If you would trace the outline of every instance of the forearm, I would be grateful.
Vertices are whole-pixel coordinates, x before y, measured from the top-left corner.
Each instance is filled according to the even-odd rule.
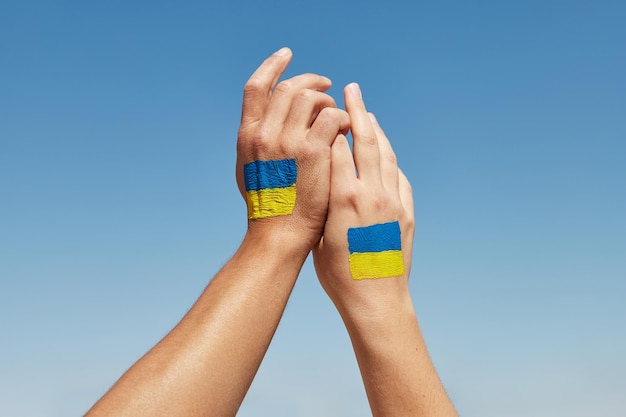
[[[210,283],[195,304],[177,326],[159,343],[132,367],[93,408],[88,415],[145,416],[234,416],[250,385],[272,338],[307,252],[278,236],[247,236],[238,251]]]
[[[372,411],[374,417],[383,416],[426,416],[430,417],[441,416],[451,417],[457,414],[447,395],[430,358],[409,296],[407,295],[401,304],[392,310],[350,316],[344,313],[344,317],[354,348]]]

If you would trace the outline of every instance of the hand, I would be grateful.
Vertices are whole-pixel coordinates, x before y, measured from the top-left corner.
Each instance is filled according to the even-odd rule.
[[[357,84],[350,84],[345,90],[345,104],[351,120],[351,128],[354,141],[352,154],[345,137],[339,137],[332,146],[330,197],[328,215],[323,237],[314,251],[314,262],[320,282],[340,312],[351,339],[373,416],[458,416],[447,395],[428,353],[413,306],[408,286],[414,230],[412,191],[409,182],[398,168],[395,155],[384,133],[372,115],[367,113]]]
[[[414,226],[412,191],[408,180],[398,168],[395,155],[387,138],[373,116],[367,113],[358,85],[354,83],[347,86],[344,92],[346,108],[351,120],[351,128],[354,141],[354,156],[350,150],[349,145],[344,136],[340,136],[332,145],[331,179],[329,209],[323,237],[314,251],[315,267],[321,284],[344,318],[368,317],[385,314],[410,303],[408,287],[408,277],[410,272]],[[395,263],[391,260],[391,269],[374,264],[369,271],[360,271],[351,258],[348,240],[349,230],[374,225],[386,224],[398,221],[401,232],[401,258]],[[379,279],[371,275],[387,276]],[[386,238],[381,235],[379,243]],[[403,263],[402,269],[397,263]]]
[[[280,239],[287,239],[295,245],[301,244],[308,252],[321,236],[327,212],[329,194],[331,146],[340,132],[347,132],[349,125],[349,115],[336,107],[334,100],[325,93],[332,84],[328,78],[314,74],[302,74],[275,85],[290,62],[293,53],[287,48],[283,48],[268,58],[256,71],[247,82],[244,91],[242,118],[238,136],[236,173],[238,186],[248,206],[249,223],[248,232],[265,236],[274,232],[282,233]]]

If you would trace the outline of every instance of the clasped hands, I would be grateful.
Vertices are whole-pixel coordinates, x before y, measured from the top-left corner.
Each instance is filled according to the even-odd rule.
[[[358,83],[352,83],[344,88],[345,111],[338,108],[333,98],[326,93],[332,83],[327,77],[314,74],[303,74],[277,83],[293,57],[289,48],[282,48],[264,61],[247,82],[244,89],[242,117],[237,146],[237,183],[245,200],[246,196],[244,165],[256,161],[295,159],[297,164],[296,199],[292,214],[249,219],[248,234],[283,242],[306,257],[312,249],[319,281],[342,315],[384,313],[386,309],[397,307],[398,301],[408,296],[408,277],[410,269],[414,225],[412,191],[408,181],[397,165],[397,160],[389,141],[373,114],[367,112]],[[404,266],[402,275],[393,279],[370,279],[359,281],[352,278],[349,264],[348,229],[380,224],[398,221],[401,231],[402,255]],[[353,152],[345,136],[349,130],[353,135]]]

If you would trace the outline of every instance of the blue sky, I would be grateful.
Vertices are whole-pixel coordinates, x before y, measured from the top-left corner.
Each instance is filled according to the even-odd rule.
[[[366,101],[386,131],[414,188],[417,226],[411,287],[416,309],[435,364],[459,412],[465,416],[624,416],[626,377],[626,5],[620,1],[533,1],[349,2],[120,2],[20,1],[0,4],[0,416],[62,416],[83,414],[128,367],[174,326],[237,246],[245,231],[245,208],[234,181],[235,144],[243,83],[265,56],[282,46],[291,46],[295,56],[286,76],[315,71],[333,79],[332,95],[342,107],[342,86],[352,81],[360,82]],[[370,412],[344,327],[307,261],[273,343],[239,416],[364,416]]]

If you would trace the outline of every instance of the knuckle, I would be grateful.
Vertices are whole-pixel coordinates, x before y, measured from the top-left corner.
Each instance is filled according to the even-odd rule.
[[[388,162],[394,165],[397,165],[397,157],[395,153],[396,152],[390,151],[384,153],[384,157],[386,158]]]
[[[323,105],[324,106],[322,110],[325,109],[336,109],[337,105],[335,99],[330,96],[329,95],[324,93],[319,93],[321,94],[320,101]]]
[[[295,99],[297,99],[296,100],[305,102],[312,101],[315,99],[315,92],[311,90],[307,89],[303,89],[297,92]]]
[[[251,77],[246,83],[244,86],[244,95],[253,95],[259,92],[264,88],[264,84],[262,80],[256,77]]]
[[[382,212],[386,211],[386,210],[389,206],[389,200],[386,194],[381,192],[377,192],[379,193],[374,193],[373,198],[373,203],[372,201],[373,206],[377,211]]]
[[[345,117],[347,117],[349,122],[349,117],[346,112],[335,107],[328,106],[323,108],[317,117],[329,122],[336,123],[340,124],[341,122],[346,120]],[[334,100],[333,103],[334,105]]]
[[[350,187],[343,190],[342,195],[342,199],[344,207],[358,207],[359,203],[361,199],[358,193],[353,187]]]
[[[373,134],[361,134],[358,139],[360,143],[367,144],[365,145],[377,146],[378,144],[377,138],[375,134],[371,133]]]
[[[332,108],[328,108],[328,107],[321,110],[317,116],[314,122],[317,125],[321,126],[325,130],[330,126],[336,124],[336,119],[337,117],[332,110],[335,110]]]
[[[317,116],[316,120],[318,120],[321,122],[326,124],[335,120],[336,116],[333,111],[333,110],[337,110],[331,107],[326,107],[322,109],[321,109]]]
[[[284,94],[289,94],[293,88],[292,82],[289,80],[285,80],[278,84],[278,85],[275,90],[277,93]]]
[[[271,133],[266,129],[260,126],[255,133],[250,137],[249,146],[254,155],[256,156],[265,154],[271,147]]]
[[[341,131],[345,130],[349,127],[350,121],[348,113],[340,109],[333,107],[324,107],[319,113],[314,123],[318,124],[324,129],[342,130]]]
[[[251,142],[250,143],[250,148],[254,156],[257,156],[265,154],[268,150],[269,148],[269,144],[267,140],[260,136],[254,136]]]

